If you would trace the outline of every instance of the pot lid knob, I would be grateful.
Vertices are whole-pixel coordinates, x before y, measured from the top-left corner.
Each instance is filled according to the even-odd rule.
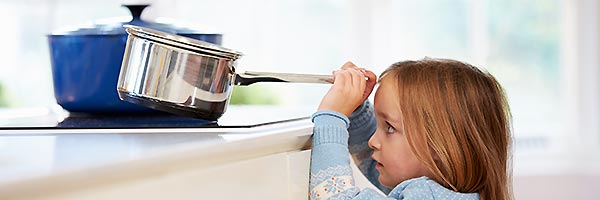
[[[132,21],[131,19],[130,23],[136,21],[141,21],[141,15],[143,11],[146,7],[151,6],[148,4],[130,5],[123,4],[122,6],[127,8],[130,12],[132,16]]]

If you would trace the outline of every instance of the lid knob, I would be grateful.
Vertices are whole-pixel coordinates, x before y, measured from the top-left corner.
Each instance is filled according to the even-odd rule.
[[[129,22],[137,21],[141,20],[141,15],[143,11],[146,7],[151,6],[148,4],[139,4],[137,5],[122,5],[123,7],[127,7],[131,13],[132,17],[132,20]]]

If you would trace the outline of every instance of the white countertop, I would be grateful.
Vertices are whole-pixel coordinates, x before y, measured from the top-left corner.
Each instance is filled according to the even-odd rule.
[[[299,150],[309,145],[312,132],[312,124],[307,118],[248,128],[162,128],[140,129],[36,129],[0,130],[0,199],[11,199],[33,192],[39,194],[118,179],[145,176],[176,168],[200,168],[235,161],[245,160],[278,153]]]

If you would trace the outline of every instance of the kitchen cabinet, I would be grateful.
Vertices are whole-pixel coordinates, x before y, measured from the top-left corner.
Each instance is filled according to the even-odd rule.
[[[275,154],[247,160],[233,162],[204,168],[169,169],[151,175],[128,180],[110,182],[79,190],[67,190],[57,194],[46,196],[40,196],[39,199],[81,200],[86,199],[90,200],[99,199],[222,199],[307,199],[310,150],[294,151]],[[152,169],[139,169],[143,171]]]

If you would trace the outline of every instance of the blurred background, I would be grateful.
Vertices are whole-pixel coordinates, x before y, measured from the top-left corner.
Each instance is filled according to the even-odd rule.
[[[450,58],[463,61],[489,70],[506,89],[513,115],[515,143],[514,165],[515,191],[522,199],[546,197],[550,199],[568,198],[597,199],[593,194],[594,189],[600,189],[600,136],[600,72],[598,68],[600,61],[600,2],[592,0],[382,0],[375,1],[357,0],[151,0],[144,1],[120,0],[24,0],[18,1],[0,0],[0,18],[4,27],[0,34],[0,53],[3,63],[0,67],[0,107],[5,109],[55,106],[47,35],[60,28],[79,25],[99,20],[130,17],[129,11],[120,5],[147,3],[151,4],[141,17],[148,21],[175,20],[223,34],[223,46],[240,51],[245,54],[238,64],[239,70],[328,74],[348,60],[379,73],[396,61],[428,57]],[[324,85],[264,83],[234,90],[233,103],[316,107],[328,87]]]

